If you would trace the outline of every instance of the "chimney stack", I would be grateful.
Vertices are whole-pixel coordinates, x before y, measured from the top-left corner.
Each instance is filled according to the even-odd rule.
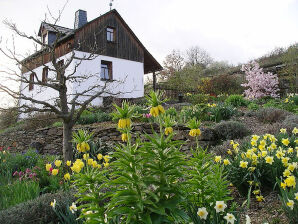
[[[83,10],[79,9],[81,10],[76,11],[75,16],[74,29],[77,29],[81,27],[87,23],[87,12]]]

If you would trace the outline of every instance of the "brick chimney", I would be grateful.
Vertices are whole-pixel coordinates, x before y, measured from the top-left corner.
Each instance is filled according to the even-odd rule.
[[[75,12],[75,16],[74,29],[77,29],[81,27],[87,23],[87,13],[86,11],[79,9],[81,10],[79,10]]]

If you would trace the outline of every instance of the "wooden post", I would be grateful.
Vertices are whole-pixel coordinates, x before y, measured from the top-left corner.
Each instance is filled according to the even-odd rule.
[[[156,91],[156,75],[154,71],[153,74],[153,90]]]

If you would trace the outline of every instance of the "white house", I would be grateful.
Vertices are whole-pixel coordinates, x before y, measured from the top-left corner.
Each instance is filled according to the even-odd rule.
[[[70,101],[77,93],[82,93],[92,86],[106,83],[108,92],[119,98],[138,98],[144,96],[144,74],[153,73],[162,69],[161,65],[157,61],[144,46],[136,36],[116,10],[112,10],[91,21],[87,22],[87,12],[82,10],[78,10],[75,15],[74,29],[67,28],[43,22],[40,27],[38,35],[44,44],[55,46],[55,56],[57,60],[62,66],[69,63],[65,72],[65,76],[76,76],[74,80],[69,79],[67,83],[68,97]],[[33,82],[54,83],[59,80],[52,64],[52,56],[42,48],[42,49],[22,61],[22,76],[26,77]],[[57,100],[58,92],[46,86],[22,82],[20,89],[21,93],[28,97],[53,103]],[[104,98],[110,94],[106,94],[103,96],[99,97],[92,101],[92,104],[98,106],[102,105]],[[35,104],[25,99],[20,99],[19,106]],[[94,60],[80,60],[91,55],[95,55]],[[93,93],[100,90],[95,88],[87,94]],[[88,96],[81,96],[81,100]]]

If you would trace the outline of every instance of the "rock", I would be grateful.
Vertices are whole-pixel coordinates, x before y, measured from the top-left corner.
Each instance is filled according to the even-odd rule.
[[[30,148],[35,149],[39,152],[42,150],[43,146],[40,142],[32,142],[29,147]]]
[[[49,129],[47,133],[47,135],[56,135],[57,133],[57,129],[55,128],[51,128],[53,129]]]

